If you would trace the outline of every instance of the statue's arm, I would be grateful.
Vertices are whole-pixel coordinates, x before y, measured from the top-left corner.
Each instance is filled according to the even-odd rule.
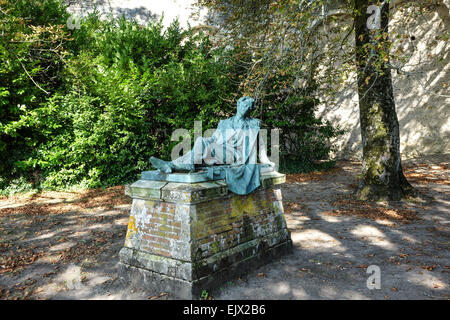
[[[213,134],[209,139],[208,137],[208,142],[217,142],[223,139],[223,133],[222,131],[227,128],[227,121],[221,120],[220,120],[218,125],[214,133]]]

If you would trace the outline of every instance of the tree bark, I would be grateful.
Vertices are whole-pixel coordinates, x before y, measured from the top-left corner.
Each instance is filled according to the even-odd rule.
[[[403,173],[401,164],[399,126],[394,101],[391,72],[389,67],[389,40],[388,36],[389,6],[387,1],[379,5],[381,13],[380,29],[370,30],[367,25],[367,21],[372,14],[367,12],[368,6],[377,2],[369,3],[369,0],[354,0],[354,10],[356,53],[356,61],[358,77],[358,87],[361,131],[363,151],[362,173],[357,194],[360,199],[371,200],[398,200],[416,194],[415,190],[406,179]]]

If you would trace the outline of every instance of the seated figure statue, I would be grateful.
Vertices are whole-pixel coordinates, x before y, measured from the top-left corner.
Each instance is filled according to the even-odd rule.
[[[200,137],[195,141],[193,149],[177,159],[170,161],[165,161],[154,157],[150,157],[150,161],[155,168],[164,173],[170,173],[174,171],[192,171],[200,167],[207,170],[209,178],[214,179],[225,179],[228,185],[230,191],[239,194],[248,194],[260,186],[260,164],[264,164],[269,166],[274,167],[274,163],[268,159],[265,145],[262,142],[259,146],[259,165],[257,162],[257,139],[261,124],[261,120],[249,117],[250,113],[255,109],[255,102],[253,98],[249,97],[241,97],[237,103],[237,111],[236,115],[228,119],[220,121],[218,127],[214,133],[210,138],[206,138]]]

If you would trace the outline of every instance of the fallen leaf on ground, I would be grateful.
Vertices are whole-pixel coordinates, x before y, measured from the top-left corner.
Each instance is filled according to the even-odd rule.
[[[262,273],[258,273],[257,276],[260,277],[267,277],[266,274]]]

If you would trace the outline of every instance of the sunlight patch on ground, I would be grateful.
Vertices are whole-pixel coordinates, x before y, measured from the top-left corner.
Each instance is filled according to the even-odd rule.
[[[73,233],[74,234],[70,236],[72,237],[88,237],[91,233],[88,231],[75,231],[77,232]]]
[[[78,266],[73,264],[69,264],[69,266],[61,273],[56,277],[55,281],[60,284],[68,290],[79,289],[84,285],[82,285],[83,277],[81,267]]]
[[[321,218],[327,222],[332,223],[338,223],[342,222],[343,219],[342,218],[328,215],[325,215],[319,214]]]
[[[319,295],[324,298],[327,299],[334,299],[338,298],[338,293],[334,287],[330,286],[325,286],[319,289]]]
[[[407,280],[407,281],[430,289],[441,290],[447,290],[447,284],[443,281],[443,277],[437,277],[424,270],[419,272],[423,273],[421,274],[417,274],[412,273],[408,275]]]
[[[342,246],[340,242],[328,234],[316,229],[308,229],[301,232],[293,232],[291,235],[292,241],[303,248],[309,248],[321,251],[328,251],[331,247],[335,251],[345,251],[346,249]]]
[[[272,286],[272,290],[274,293],[275,294],[280,295],[284,295],[290,293],[291,290],[290,283],[286,281],[282,281]]]
[[[380,225],[394,227],[398,226],[397,225],[395,222],[388,220],[386,220],[376,219],[375,222]]]
[[[98,224],[94,224],[88,227],[88,229],[92,230],[93,229],[104,229],[109,227],[111,225],[107,224],[102,224],[96,223]]]
[[[128,225],[128,222],[129,218],[127,217],[123,217],[125,218],[122,218],[114,220],[114,224],[119,225]]]
[[[68,241],[57,245],[51,246],[49,249],[49,251],[56,251],[65,250],[70,248],[74,246],[75,246],[76,243],[72,241]]]
[[[88,273],[87,276],[88,282],[87,280],[87,285],[90,286],[100,285],[108,280],[110,280],[110,277],[103,275],[99,273]]]
[[[402,231],[393,229],[391,232],[398,235],[402,237],[402,240],[408,242],[412,244],[416,244],[420,242],[413,236]]]
[[[396,245],[389,241],[383,233],[375,227],[370,225],[359,225],[350,232],[357,236],[362,240],[366,241],[372,245],[378,246],[388,250],[396,250],[398,249]]]
[[[0,204],[0,209],[13,208],[17,208],[23,205],[22,203],[11,203],[7,201],[1,201],[4,203]]]
[[[294,288],[291,290],[294,297],[294,299],[305,299],[309,298],[309,296],[306,291],[302,288]]]
[[[55,236],[56,234],[56,232],[49,232],[51,233],[47,233],[37,236],[39,237],[30,238],[29,241],[33,241],[47,239]]]
[[[51,264],[59,262],[61,258],[61,254],[56,254],[52,255],[50,254],[39,258],[37,261],[37,262],[42,263],[49,263]]]
[[[367,300],[370,299],[366,296],[358,292],[351,290],[344,290],[340,295],[339,299],[343,299],[360,300]]]

